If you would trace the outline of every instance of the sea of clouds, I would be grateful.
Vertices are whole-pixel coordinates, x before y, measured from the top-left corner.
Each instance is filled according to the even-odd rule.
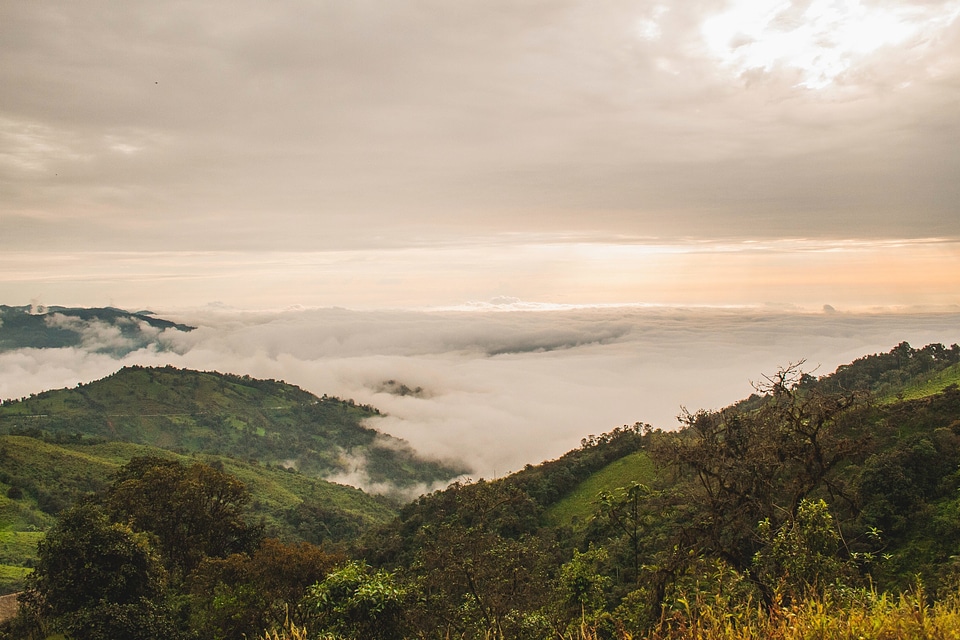
[[[110,342],[114,353],[118,336],[106,327],[85,327],[83,347],[64,349],[23,349],[0,353],[0,398],[15,398],[48,389],[67,387],[104,377],[127,365],[165,365],[281,379],[319,395],[328,394],[375,405],[384,414],[369,425],[405,440],[424,455],[467,462],[475,477],[496,477],[565,453],[587,436],[639,421],[672,430],[682,409],[718,409],[751,394],[752,383],[786,365],[805,360],[804,369],[820,376],[863,355],[887,351],[904,340],[917,347],[936,341],[948,345],[960,341],[960,312],[915,312],[839,313],[828,307],[818,314],[775,309],[627,307],[563,308],[528,307],[510,300],[497,303],[434,311],[356,311],[333,308],[306,308],[253,312],[214,307],[158,312],[160,317],[198,327],[193,332],[163,331],[150,345],[118,357],[98,348],[97,335]]]

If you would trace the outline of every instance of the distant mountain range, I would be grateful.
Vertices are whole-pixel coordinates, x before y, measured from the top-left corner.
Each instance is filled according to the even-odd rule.
[[[158,318],[148,311],[131,312],[110,307],[104,308],[74,308],[54,306],[12,306],[0,305],[0,352],[24,348],[58,348],[83,347],[90,351],[109,354],[118,357],[151,345],[164,349],[163,333],[167,331],[191,332],[194,327]]]

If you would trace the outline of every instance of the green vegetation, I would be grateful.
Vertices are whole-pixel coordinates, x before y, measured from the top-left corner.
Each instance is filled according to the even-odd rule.
[[[340,558],[306,543],[286,544],[274,539],[264,539],[262,527],[250,524],[243,518],[251,496],[244,484],[232,476],[200,462],[184,464],[172,459],[136,458],[120,468],[107,489],[63,511],[40,545],[35,571],[26,578],[26,588],[20,597],[20,615],[7,626],[14,638],[45,638],[58,631],[67,637],[92,640],[114,638],[146,639],[205,637],[215,638],[251,636],[252,631],[287,620],[300,621],[302,617],[285,605],[329,573]]]
[[[72,389],[49,391],[0,405],[0,433],[27,435],[59,444],[120,441],[158,447],[184,454],[205,453],[295,468],[309,475],[323,477],[353,470],[347,461],[361,459],[368,482],[403,488],[445,481],[464,473],[466,469],[421,458],[404,442],[362,425],[363,421],[380,413],[372,407],[326,396],[319,398],[295,386],[278,381],[165,367],[151,368],[127,367],[104,379]]]
[[[0,536],[16,532],[37,536],[53,524],[56,514],[85,497],[105,490],[119,468],[135,457],[158,457],[185,462],[200,459],[239,478],[251,491],[251,516],[261,521],[269,534],[285,540],[329,544],[354,539],[373,525],[385,523],[393,514],[397,502],[380,499],[353,488],[323,482],[318,476],[346,470],[344,459],[365,459],[368,480],[404,488],[420,482],[431,483],[457,475],[464,470],[421,459],[405,444],[361,425],[363,419],[377,414],[373,408],[334,398],[319,398],[292,385],[237,376],[166,368],[127,367],[108,378],[72,389],[45,392],[0,406],[0,435],[0,463]],[[11,547],[0,556],[0,594],[16,591],[36,559],[35,544]]]
[[[879,398],[880,402],[891,403],[897,401],[918,399],[927,397],[940,392],[952,385],[960,385],[960,364],[916,378],[894,394]]]
[[[8,626],[8,636],[37,640],[59,630],[75,638],[140,637],[224,638],[370,638],[562,640],[957,637],[960,632],[960,563],[960,386],[928,382],[950,380],[960,349],[933,345],[916,350],[903,343],[887,354],[871,355],[818,380],[793,364],[767,378],[752,397],[720,411],[688,413],[679,432],[663,432],[639,423],[583,439],[580,449],[499,480],[452,484],[403,506],[395,518],[364,530],[333,554],[308,544],[261,537],[265,524],[248,519],[257,494],[237,477],[257,483],[257,471],[230,460],[218,468],[193,459],[139,458],[123,466],[95,496],[62,513],[38,553],[20,617]],[[89,578],[61,555],[111,573],[81,595],[63,587]],[[283,490],[268,491],[271,512],[283,511]],[[905,389],[937,389],[908,400]],[[124,558],[119,574],[109,563]],[[304,477],[271,467],[271,473]]]
[[[650,484],[655,480],[656,470],[652,460],[646,452],[639,451],[615,461],[588,477],[566,496],[546,509],[544,516],[545,522],[551,526],[578,525],[586,523],[595,513],[600,495],[635,483]]]
[[[165,458],[186,464],[202,461],[239,479],[248,487],[251,496],[249,517],[263,524],[267,534],[284,540],[332,544],[355,538],[370,527],[388,522],[396,512],[389,502],[350,487],[331,483],[280,467],[274,467],[218,456],[186,456],[148,446],[117,442],[59,445],[24,436],[0,436],[0,571],[0,594],[20,590],[26,572],[35,565],[37,543],[62,509],[84,498],[105,490],[121,467],[135,457]]]
[[[0,531],[0,594],[12,593],[21,590],[24,584],[24,580],[36,564],[37,556],[37,545],[43,537],[43,533],[38,531],[19,531],[6,528]]]

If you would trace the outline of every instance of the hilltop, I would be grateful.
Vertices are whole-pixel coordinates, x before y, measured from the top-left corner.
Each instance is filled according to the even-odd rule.
[[[318,397],[294,385],[274,380],[260,380],[245,376],[180,369],[170,366],[159,368],[129,366],[103,379],[69,389],[47,391],[0,404],[0,433],[30,435],[60,442],[95,440],[143,444],[184,454],[199,453],[221,455],[291,468],[316,477],[352,476],[362,486],[390,489],[406,489],[447,481],[467,471],[464,467],[421,458],[406,442],[362,425],[364,420],[380,414],[376,408],[333,397]]]
[[[0,405],[0,594],[19,587],[36,558],[36,545],[59,512],[87,496],[103,490],[119,467],[135,457],[151,456],[187,461],[196,458],[226,470],[249,486],[254,496],[251,516],[264,522],[272,536],[315,543],[344,542],[391,518],[398,503],[467,472],[462,466],[421,458],[406,442],[362,425],[364,420],[380,414],[376,408],[328,396],[319,397],[281,381],[183,369],[130,366],[100,380],[72,388],[47,391]],[[331,482],[344,478],[372,493]]]

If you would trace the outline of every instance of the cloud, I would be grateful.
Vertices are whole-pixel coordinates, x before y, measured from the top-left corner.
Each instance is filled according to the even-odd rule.
[[[118,359],[81,349],[25,350],[0,354],[0,397],[14,397],[100,378],[127,364],[176,366],[282,379],[320,395],[325,393],[375,405],[383,414],[368,425],[408,441],[418,452],[441,459],[466,461],[477,478],[499,476],[576,448],[583,437],[639,421],[674,429],[682,407],[717,409],[752,393],[751,382],[801,358],[820,376],[865,354],[888,350],[903,340],[919,346],[932,342],[960,342],[959,313],[897,313],[801,312],[770,309],[621,308],[488,312],[364,312],[335,309],[296,309],[280,312],[242,312],[223,309],[195,310],[168,318],[199,327],[194,331],[172,335],[175,351],[140,350]],[[424,393],[400,395],[383,386],[388,379]],[[562,341],[564,348],[544,348]]]
[[[81,318],[68,316],[59,313],[55,313],[45,317],[45,323],[48,327],[70,331],[79,334],[81,342],[81,348],[88,351],[111,353],[125,353],[135,349],[136,343],[133,337],[124,335],[121,325],[130,323],[122,319],[114,323],[110,323],[98,320],[85,320]],[[145,336],[148,340],[157,336],[158,331],[147,325],[140,330],[149,335]]]
[[[875,235],[957,236],[957,133],[952,87],[959,76],[956,2],[888,2],[881,8],[818,1],[805,6],[839,8],[841,17],[777,15],[756,23],[734,18],[757,3],[718,1],[676,4],[566,0],[539,2],[413,0],[402,4],[325,2],[168,4],[131,1],[104,16],[68,2],[32,3],[4,12],[0,82],[8,90],[0,116],[0,210],[10,220],[2,239],[7,248],[266,249],[354,248],[387,241],[414,247],[426,233],[454,237],[539,230],[684,237],[716,234],[834,236],[860,232],[868,215]],[[864,32],[856,11],[889,26]],[[787,32],[798,50],[768,51]],[[870,53],[856,50],[879,33],[888,33]],[[816,91],[799,86],[826,80],[829,84]],[[726,24],[714,40],[708,25]],[[738,29],[752,39],[740,43]]]
[[[419,496],[445,487],[452,480],[439,480],[432,483],[422,482],[399,486],[391,482],[376,481],[372,478],[368,468],[369,462],[365,454],[341,451],[339,457],[339,463],[345,470],[325,477],[329,481],[361,488],[367,492],[390,496],[407,502]],[[392,438],[378,437],[372,446],[382,449],[390,449],[407,453],[411,453],[411,448],[408,443]]]

